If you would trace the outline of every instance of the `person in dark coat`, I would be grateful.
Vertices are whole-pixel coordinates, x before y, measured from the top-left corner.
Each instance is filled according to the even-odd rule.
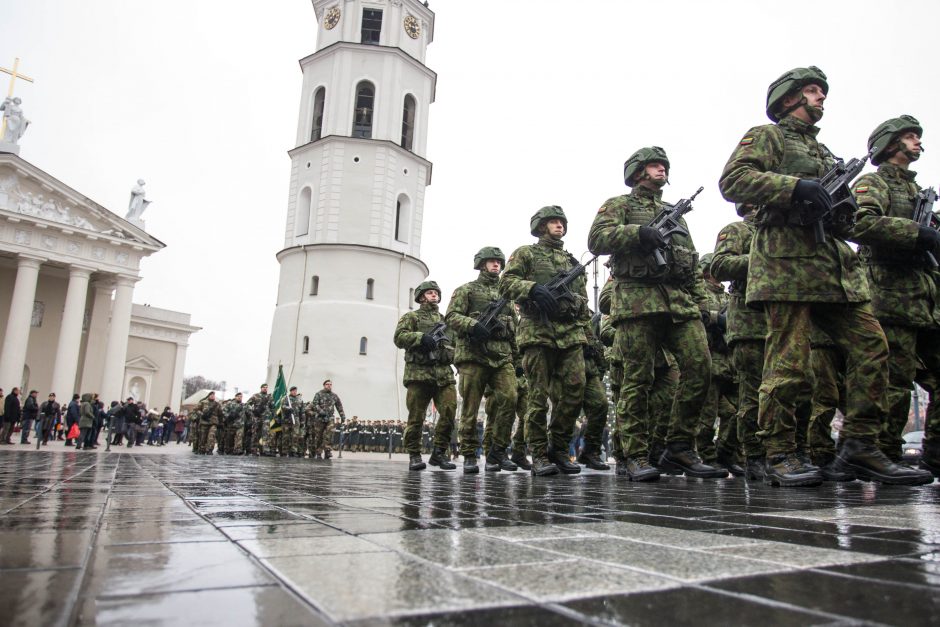
[[[14,428],[21,418],[21,406],[19,398],[19,388],[14,387],[6,397],[4,403],[3,428],[0,434],[0,444],[13,444],[11,439]]]
[[[73,440],[67,436],[72,426],[80,421],[80,411],[79,394],[73,394],[72,399],[67,408],[66,413],[66,420],[65,431],[66,435],[65,446],[73,446]]]
[[[21,444],[30,444],[28,439],[30,431],[35,421],[37,421],[39,413],[38,390],[31,390],[23,403],[21,420],[22,424],[21,435]]]
[[[47,401],[42,404],[40,408],[40,417],[41,429],[40,429],[42,445],[47,445],[48,440],[54,429],[57,422],[61,420],[61,409],[59,403],[56,402],[56,394],[50,393]]]

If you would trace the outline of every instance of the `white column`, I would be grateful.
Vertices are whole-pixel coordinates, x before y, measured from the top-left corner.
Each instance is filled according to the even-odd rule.
[[[174,412],[180,411],[180,404],[182,400],[182,393],[187,344],[177,344],[176,353],[174,364],[170,398],[168,404]]]
[[[110,279],[97,279],[91,283],[94,291],[90,322],[88,330],[84,361],[81,368],[81,380],[80,389],[84,391],[100,391],[104,364],[104,353],[107,343],[107,337],[114,284]]]
[[[50,392],[56,393],[59,398],[70,398],[73,393],[94,392],[98,390],[75,390],[77,366],[81,343],[82,327],[89,281],[93,269],[77,266],[69,266],[69,280],[55,358]]]
[[[112,400],[120,400],[123,390],[129,329],[134,285],[138,279],[137,277],[118,276],[116,284],[116,292],[112,307],[111,317],[101,385],[100,397],[107,407]]]
[[[0,387],[7,390],[21,386],[31,325],[31,321],[40,267],[44,259],[20,255],[18,259],[18,265],[10,310],[0,356]]]

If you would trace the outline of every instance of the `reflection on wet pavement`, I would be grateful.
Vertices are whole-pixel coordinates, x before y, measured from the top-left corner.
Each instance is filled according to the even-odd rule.
[[[80,624],[320,625],[325,624],[477,625],[486,623],[546,626],[568,624],[839,624],[863,621],[910,626],[935,624],[940,607],[940,483],[918,488],[886,487],[858,482],[801,490],[779,490],[737,479],[707,481],[668,477],[655,484],[634,484],[597,472],[537,480],[522,472],[463,476],[459,471],[410,473],[398,462],[349,460],[327,462],[262,458],[208,458],[183,455],[80,455],[70,452],[0,452],[0,570],[4,625]]]

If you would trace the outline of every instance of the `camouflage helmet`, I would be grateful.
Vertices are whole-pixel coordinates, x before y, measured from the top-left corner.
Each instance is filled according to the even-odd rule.
[[[624,181],[627,186],[634,187],[634,178],[648,163],[655,162],[659,162],[664,164],[668,176],[670,165],[668,158],[665,152],[661,147],[655,146],[641,148],[632,154],[627,160],[624,165]]]
[[[735,211],[739,217],[744,217],[751,212],[756,210],[756,206],[752,204],[746,203],[735,203]]]
[[[534,236],[538,237],[540,235],[539,230],[540,225],[545,221],[555,218],[559,218],[563,221],[566,233],[568,222],[563,210],[560,206],[553,205],[543,207],[536,212],[530,219],[530,233]]]
[[[766,106],[766,113],[770,120],[776,123],[779,119],[777,110],[780,103],[788,94],[809,84],[817,84],[821,86],[824,93],[828,93],[829,88],[825,73],[816,66],[810,66],[806,68],[795,68],[785,73],[768,86]]]
[[[419,303],[421,298],[425,292],[432,290],[436,290],[440,296],[441,292],[441,289],[435,281],[425,281],[420,284],[415,290],[414,299],[416,303]]]
[[[500,263],[502,268],[504,268],[506,263],[505,257],[500,248],[487,246],[480,249],[476,254],[474,258],[474,269],[479,270],[485,261],[491,259],[497,259]]]
[[[912,116],[905,115],[890,119],[880,124],[871,134],[868,139],[868,147],[870,151],[874,149],[871,161],[873,165],[879,165],[884,159],[891,156],[884,154],[886,150],[904,131],[914,130],[918,135],[923,135],[923,129],[918,120]]]

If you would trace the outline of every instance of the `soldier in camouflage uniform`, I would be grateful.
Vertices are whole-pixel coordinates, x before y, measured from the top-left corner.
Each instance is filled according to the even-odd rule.
[[[289,390],[289,394],[283,399],[279,421],[280,430],[272,435],[271,450],[282,457],[295,457],[295,431],[301,428],[301,421],[303,416],[304,402],[296,386],[292,386]]]
[[[453,429],[456,409],[456,390],[452,366],[454,351],[449,342],[437,343],[430,334],[438,323],[444,322],[438,308],[441,290],[435,281],[425,281],[415,289],[415,300],[420,306],[418,310],[408,312],[399,319],[394,335],[394,342],[397,347],[405,350],[405,366],[403,383],[407,390],[406,403],[409,414],[403,438],[404,448],[410,458],[409,470],[423,470],[426,466],[421,457],[421,431],[429,403],[433,400],[440,415],[435,430],[431,463],[445,470],[453,470],[457,467],[449,459],[448,447]]]
[[[825,479],[829,481],[853,481],[856,475],[843,467],[836,459],[836,447],[831,435],[831,425],[837,410],[845,411],[845,361],[837,346],[822,332],[814,329],[814,333],[811,337],[811,361],[815,379],[807,431],[804,436],[798,432],[797,436],[798,452],[803,445],[801,439],[805,436],[805,445],[808,450],[813,464],[819,466]],[[798,429],[800,415],[798,411]]]
[[[559,470],[568,474],[578,473],[582,468],[568,459],[568,447],[583,399],[585,382],[583,347],[586,343],[584,324],[588,319],[586,282],[582,274],[568,286],[574,298],[559,300],[544,285],[561,272],[567,272],[579,262],[564,249],[562,239],[567,230],[567,219],[561,207],[549,206],[538,210],[530,219],[530,233],[539,239],[536,244],[519,247],[511,256],[498,286],[500,296],[519,302],[522,315],[517,334],[517,343],[523,354],[523,365],[529,389],[526,425],[532,457],[532,474],[538,476],[556,475]],[[557,398],[553,398],[552,425],[547,426],[548,402],[554,384]]]
[[[585,375],[585,388],[582,406],[586,424],[583,430],[584,446],[576,461],[592,469],[605,471],[611,467],[600,458],[602,448],[604,430],[608,422],[609,404],[604,379],[609,366],[604,347],[598,336],[601,330],[599,318],[595,329],[593,321],[585,324],[585,335],[587,342],[584,347]]]
[[[756,212],[756,205],[735,204],[736,211],[743,219],[727,225],[719,232],[709,271],[719,281],[730,281],[731,287],[728,301],[726,341],[731,351],[731,359],[737,382],[737,411],[736,418],[738,439],[745,456],[745,470],[748,479],[762,479],[764,475],[764,450],[757,433],[759,429],[757,423],[760,386],[764,360],[764,340],[766,333],[766,321],[763,311],[750,308],[745,305],[749,252],[756,227],[753,222]]]
[[[935,227],[920,225],[912,220],[915,204],[922,190],[915,180],[916,173],[909,168],[922,154],[921,138],[923,131],[921,124],[913,116],[904,115],[885,121],[873,131],[868,140],[868,148],[875,151],[871,162],[879,167],[877,172],[864,175],[854,185],[853,192],[859,208],[852,240],[862,245],[859,252],[866,263],[875,313],[885,332],[890,349],[889,359],[888,414],[879,436],[879,448],[893,461],[900,462],[903,442],[902,433],[908,419],[912,384],[919,369],[923,378],[936,380],[940,373],[940,275],[935,264],[930,262],[926,253],[932,253],[935,263],[940,257],[940,235]],[[940,477],[940,426],[929,420],[924,441],[923,467]],[[931,393],[928,417],[935,403]],[[932,216],[934,226],[938,218]]]
[[[223,418],[223,428],[220,449],[227,455],[241,455],[245,452],[242,448],[245,418],[244,414],[245,408],[242,402],[243,393],[239,392],[231,399],[226,401],[222,408]]]
[[[796,454],[796,407],[810,402],[813,386],[810,345],[806,340],[815,324],[828,334],[846,357],[847,412],[839,458],[861,477],[889,483],[922,484],[922,473],[893,464],[877,447],[876,440],[886,416],[887,360],[888,344],[871,307],[867,283],[855,254],[843,239],[847,234],[838,219],[827,224],[822,244],[815,241],[814,226],[829,215],[833,199],[818,181],[832,166],[833,157],[816,139],[828,88],[826,77],[817,67],[791,69],[768,88],[766,113],[775,124],[753,127],[743,136],[726,165],[719,181],[722,194],[730,201],[759,205],[748,267],[746,304],[765,308],[768,329],[758,420],[766,452],[765,481],[775,486],[816,486],[824,479],[819,469],[800,460]]]
[[[210,392],[197,406],[196,410],[200,416],[198,444],[198,454],[212,455],[217,443],[217,431],[223,419],[221,407],[219,403],[215,400],[215,392]]]
[[[498,247],[484,247],[474,257],[474,269],[479,271],[477,279],[458,287],[451,297],[445,321],[456,337],[455,363],[459,374],[460,395],[463,400],[459,422],[460,452],[464,458],[463,469],[466,474],[479,473],[476,451],[480,444],[475,437],[476,418],[485,390],[489,388],[493,413],[487,413],[487,427],[492,429],[492,442],[486,452],[485,470],[496,472],[502,470],[515,471],[518,467],[507,458],[506,451],[509,445],[516,401],[516,383],[513,362],[515,343],[515,322],[509,302],[505,303],[497,318],[498,323],[494,329],[487,329],[478,320],[486,308],[499,299],[496,289],[500,274],[505,264],[505,257]]]
[[[273,399],[268,393],[268,387],[266,383],[261,385],[259,392],[252,395],[247,402],[249,426],[251,430],[250,439],[249,454],[258,455],[262,454],[262,446],[269,446],[267,435],[267,424],[273,411]]]
[[[305,413],[307,420],[308,429],[312,427],[313,436],[310,445],[310,454],[317,459],[325,458],[329,460],[332,456],[331,449],[334,426],[334,413],[338,411],[341,422],[345,422],[346,418],[341,400],[332,390],[332,381],[328,379],[323,382],[323,388],[314,395],[312,402],[307,405]]]
[[[738,463],[738,443],[736,419],[736,384],[725,334],[727,327],[727,312],[729,297],[722,283],[711,275],[709,269],[713,256],[710,252],[701,257],[698,265],[704,280],[706,300],[701,316],[705,325],[712,362],[711,385],[700,415],[699,430],[696,439],[696,447],[704,462],[726,469],[734,476],[743,476],[744,470]],[[719,425],[716,444],[716,417]]]
[[[189,442],[194,454],[200,454],[199,443],[199,437],[200,415],[198,411],[198,404],[197,407],[192,410],[189,415]]]
[[[711,362],[699,309],[705,298],[702,282],[696,269],[698,259],[691,237],[675,234],[669,246],[657,229],[647,226],[664,206],[661,189],[667,182],[669,162],[665,152],[657,146],[637,150],[624,164],[624,183],[633,189],[630,194],[611,198],[601,206],[589,232],[588,245],[593,254],[611,254],[610,265],[614,279],[610,321],[616,326],[624,372],[617,409],[626,471],[618,473],[636,481],[657,480],[660,472],[648,461],[649,426],[653,418],[650,412],[649,395],[653,382],[653,368],[657,354],[665,347],[674,356],[682,375],[672,408],[665,450],[659,461],[662,466],[696,477],[715,478],[727,476],[726,471],[703,463],[693,447],[699,414],[708,392]],[[667,265],[660,267],[652,255],[658,248],[663,252]]]

